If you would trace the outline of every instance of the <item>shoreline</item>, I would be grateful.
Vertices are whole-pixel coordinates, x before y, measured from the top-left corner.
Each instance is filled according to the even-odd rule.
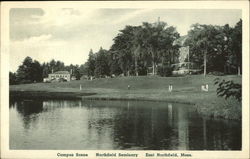
[[[103,100],[118,101],[116,100],[125,101],[142,101],[163,102],[167,102],[183,104],[191,105],[195,106],[198,112],[204,116],[209,117],[215,118],[219,118],[231,120],[241,121],[241,108],[240,110],[236,107],[229,104],[231,110],[230,112],[225,113],[224,108],[225,101],[227,101],[222,98],[219,98],[218,103],[209,101],[211,102],[210,103],[202,101],[202,98],[199,98],[192,102],[188,101],[189,98],[183,98],[179,97],[175,94],[170,95],[164,98],[151,98],[145,97],[145,94],[139,94],[142,96],[138,97],[128,97],[114,96],[117,95],[117,91],[115,94],[108,94],[108,96],[102,96],[102,94],[94,93],[95,92],[90,93],[82,92],[60,92],[44,91],[24,90],[26,91],[14,90],[9,90],[10,98],[11,99],[61,99],[72,100],[76,99],[81,100]],[[228,102],[229,103],[232,101],[228,101]]]
[[[12,99],[20,98],[27,99],[38,99],[36,98],[43,99],[81,99],[82,97],[83,96],[88,96],[97,94],[95,93],[74,92],[60,92],[42,91],[31,91],[27,90],[23,91],[16,91],[10,90],[9,93],[9,97]]]
[[[181,101],[166,99],[155,99],[149,98],[127,97],[129,98],[123,97],[105,97],[97,96],[100,94],[96,93],[92,93],[76,92],[61,92],[41,91],[36,91],[30,90],[20,91],[16,91],[10,90],[9,93],[11,99],[19,99],[17,98],[26,99],[68,99],[72,99],[93,100],[107,100],[114,101],[118,100],[125,101],[146,101],[165,102],[178,103],[183,104],[194,105],[196,104],[191,102],[185,101]],[[94,98],[93,95],[96,95]]]
[[[195,105],[195,103],[193,103],[182,101],[171,100],[165,99],[158,99],[142,98],[121,98],[105,97],[97,97],[85,96],[80,99],[89,100],[103,100],[118,101],[116,100],[125,101],[146,101],[161,102],[165,102],[178,103],[182,104]]]
[[[220,117],[228,119],[232,119],[241,120],[242,116],[242,103],[233,98],[226,99],[221,97],[218,97],[216,91],[217,87],[214,83],[214,79],[218,78],[222,79],[235,81],[237,83],[241,83],[241,77],[235,76],[224,76],[220,77],[216,76],[208,76],[205,78],[200,75],[192,75],[194,76],[174,77],[162,77],[152,76],[146,77],[142,76],[136,77],[125,77],[106,79],[107,78],[97,79],[92,81],[86,80],[73,81],[60,83],[37,83],[17,85],[11,85],[9,90],[10,98],[43,99],[68,99],[91,100],[119,100],[123,101],[127,100],[138,101],[158,101],[194,105],[195,105],[200,113],[205,116],[216,117]],[[209,85],[209,91],[201,91],[201,85],[205,83]],[[173,86],[173,91],[169,92],[169,87],[170,82]],[[130,85],[130,90],[126,87]]]

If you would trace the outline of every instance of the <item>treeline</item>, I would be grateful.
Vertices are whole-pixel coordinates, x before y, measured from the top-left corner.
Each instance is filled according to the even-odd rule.
[[[178,51],[179,45],[173,45],[173,42],[181,36],[179,34],[173,26],[169,26],[163,22],[159,22],[151,24],[146,22],[139,26],[127,26],[113,39],[114,43],[109,50],[105,50],[101,48],[98,52],[94,53],[91,49],[90,51],[88,60],[86,64],[87,68],[88,76],[102,77],[107,76],[118,75],[123,74],[124,76],[137,75],[146,75],[148,71],[148,67],[151,67],[151,72],[153,75],[157,73],[156,70],[160,71],[159,67],[162,66],[171,67],[171,64],[175,62],[178,57]]]
[[[108,51],[101,48],[98,52],[94,53],[90,51],[88,60],[85,65],[87,70],[88,76],[92,76],[99,77],[124,74],[124,76],[135,75],[146,75],[150,71],[153,75],[157,73],[158,75],[165,76],[171,75],[173,67],[170,65],[178,62],[179,52],[179,48],[183,46],[189,46],[189,61],[195,64],[199,69],[203,70],[204,76],[208,73],[225,74],[240,74],[242,69],[242,19],[233,28],[228,25],[220,26],[195,24],[191,26],[191,29],[186,37],[181,37],[173,26],[168,26],[165,22],[152,23],[154,24],[144,23],[140,26],[127,26],[113,39],[114,43]],[[185,40],[178,41],[183,38]]]
[[[40,64],[39,62],[28,57],[24,60],[22,65],[18,69],[16,73],[10,73],[10,84],[40,82],[52,71],[66,70],[68,71],[73,70],[73,74],[78,80],[83,74],[90,78],[93,77],[99,78],[109,76],[119,76],[117,75],[132,76],[145,75],[150,72],[153,75],[157,74],[163,76],[170,76],[172,72],[172,64],[178,63],[179,53],[179,48],[183,46],[189,46],[189,61],[197,65],[199,69],[203,70],[204,75],[210,72],[215,72],[223,74],[240,74],[242,69],[242,19],[233,27],[231,27],[227,24],[223,26],[206,25],[196,24],[192,25],[188,35],[181,38],[175,27],[166,25],[167,23],[159,21],[155,23],[149,23],[145,22],[138,26],[127,26],[119,32],[117,36],[113,40],[114,42],[108,51],[101,47],[95,54],[91,48],[88,59],[86,63],[80,66],[76,65],[65,66],[63,62],[53,60],[47,63]]]
[[[71,72],[72,70],[72,75],[76,77],[77,80],[79,80],[82,75],[85,74],[85,70],[83,65],[79,66],[80,65],[72,65],[66,66],[63,62],[59,61],[55,61],[53,58],[50,62],[43,63],[41,64],[36,60],[34,60],[30,57],[26,57],[23,62],[22,65],[20,65],[16,73],[9,72],[9,82],[11,85],[16,84],[31,83],[38,82],[42,82],[44,77],[45,78],[49,76],[47,75],[53,72],[60,71],[67,71]]]
[[[207,25],[196,24],[192,25],[191,29],[188,33],[187,39],[184,45],[189,46],[190,50],[190,61],[196,63],[200,68],[204,70],[204,76],[207,72],[211,72],[215,71],[220,72],[226,74],[237,74],[235,73],[241,74],[242,66],[242,19],[234,26],[236,27],[231,27],[227,24],[223,26],[219,26]]]

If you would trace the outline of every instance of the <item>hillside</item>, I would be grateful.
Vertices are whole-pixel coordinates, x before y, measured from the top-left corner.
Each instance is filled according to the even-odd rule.
[[[53,98],[51,99],[60,98],[64,99],[73,98],[115,100],[143,100],[162,101],[183,103],[196,105],[199,112],[205,115],[211,116],[215,116],[232,119],[241,119],[241,103],[237,102],[233,97],[227,100],[216,96],[216,87],[214,84],[214,79],[219,78],[227,80],[232,80],[237,83],[241,83],[241,77],[237,76],[206,76],[205,78],[201,75],[191,75],[193,76],[177,77],[163,77],[151,76],[129,77],[124,77],[104,79],[96,79],[91,81],[85,80],[75,81],[60,83],[41,83],[17,85],[10,86],[10,95],[15,97],[36,98]],[[201,91],[201,84],[209,84],[209,92]],[[168,88],[169,84],[173,84],[173,91],[169,93]],[[130,85],[130,89],[127,89],[128,85]],[[82,90],[79,89],[81,84]]]
[[[169,77],[147,76],[140,76],[136,77],[136,76],[127,77],[107,78],[95,79],[91,81],[87,80],[72,81],[68,82],[54,83],[38,83],[30,84],[14,85],[10,87],[10,90],[34,90],[39,91],[37,90],[50,91],[62,91],[60,90],[69,91],[78,91],[81,84],[83,90],[88,89],[98,89],[96,88],[105,89],[114,89],[124,91],[122,90],[127,90],[127,86],[130,85],[132,90],[149,89],[159,90],[163,90],[168,89],[169,84],[172,84],[174,88],[174,91],[199,91],[202,84],[208,84],[210,89],[214,91],[215,90],[214,83],[214,78],[222,78],[228,80],[232,80],[238,83],[241,83],[241,77],[235,76],[211,76],[209,75],[204,78],[202,75],[191,75],[193,76],[177,77]]]

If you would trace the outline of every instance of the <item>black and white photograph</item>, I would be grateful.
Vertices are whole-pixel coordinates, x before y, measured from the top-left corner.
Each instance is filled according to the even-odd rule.
[[[2,158],[21,158],[23,154],[13,155],[16,150],[27,152],[50,152],[49,158],[188,158],[211,158],[224,158],[231,153],[238,154],[232,158],[249,158],[249,122],[249,85],[249,40],[249,18],[249,8],[241,7],[250,3],[246,1],[236,2],[221,2],[224,6],[219,6],[210,2],[205,8],[197,2],[182,2],[189,7],[180,7],[178,2],[169,3],[165,2],[146,2],[144,6],[139,2],[117,2],[90,2],[60,3],[54,8],[52,3],[32,2],[18,2],[16,6],[6,2],[1,7],[1,18],[3,13],[9,13],[4,19],[7,24],[1,23],[1,40],[3,44],[1,48],[1,55],[5,60],[1,60],[1,114],[7,124],[1,128],[1,139],[7,135],[1,142],[1,147],[5,146]],[[207,152],[206,156],[195,156],[199,152]],[[4,40],[4,35],[9,38]],[[216,152],[221,153],[216,157]],[[178,7],[173,7],[173,3]]]

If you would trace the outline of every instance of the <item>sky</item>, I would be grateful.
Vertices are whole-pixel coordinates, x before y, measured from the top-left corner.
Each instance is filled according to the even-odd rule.
[[[181,35],[186,35],[191,25],[197,23],[202,24],[223,25],[228,24],[233,27],[241,18],[241,10],[217,9],[218,10],[205,9],[201,10],[197,9],[114,9],[80,9],[64,8],[58,9],[24,8],[11,8],[10,13],[10,71],[15,72],[22,63],[25,57],[29,56],[33,59],[37,60],[41,63],[44,62],[48,62],[53,59],[63,61],[66,65],[73,64],[84,64],[87,60],[90,49],[92,49],[96,53],[100,48],[109,49],[113,42],[114,37],[127,25],[137,26],[142,24],[142,22],[148,22],[153,23],[157,21],[159,16],[161,21],[165,22],[170,26],[174,26]]]

